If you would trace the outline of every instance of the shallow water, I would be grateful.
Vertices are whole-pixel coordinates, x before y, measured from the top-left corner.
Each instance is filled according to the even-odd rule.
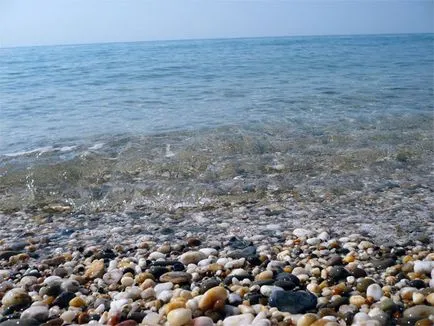
[[[432,190],[433,126],[433,34],[421,35],[276,38],[134,43],[0,49],[0,209],[6,211],[47,209],[52,205],[62,205],[78,211],[116,211],[141,207],[170,208],[215,205],[233,201],[264,200],[285,195],[307,201],[332,200],[350,194],[371,193],[386,185],[413,183]]]

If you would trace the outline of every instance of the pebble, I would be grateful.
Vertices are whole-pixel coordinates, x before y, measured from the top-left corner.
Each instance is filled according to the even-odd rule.
[[[16,288],[9,290],[3,297],[1,301],[1,302],[4,307],[8,307],[17,306],[22,307],[28,305],[33,301],[26,291],[20,288]]]
[[[103,276],[105,267],[104,268],[104,263],[103,259],[99,259],[101,260],[96,260],[91,263],[86,270],[84,274],[84,277],[87,279],[91,279],[100,278]]]
[[[203,252],[199,251],[189,251],[185,253],[184,253],[179,257],[179,261],[185,265],[191,264],[195,264],[199,262],[201,260],[206,258],[205,254]]]
[[[404,310],[403,315],[404,317],[409,318],[416,320],[427,318],[431,315],[434,315],[434,308],[433,306],[421,305],[417,305],[412,307],[411,307]]]
[[[192,275],[188,273],[184,272],[168,272],[160,276],[160,281],[163,282],[170,282],[174,284],[181,284],[188,283],[192,280]]]
[[[205,316],[201,316],[196,318],[193,320],[193,326],[214,326],[214,322],[213,321],[210,317]]]
[[[190,309],[182,308],[178,308],[169,312],[167,316],[167,320],[170,326],[179,326],[188,325],[192,320],[192,313]]]
[[[250,325],[254,319],[254,315],[250,313],[248,313],[244,314],[226,317],[223,321],[223,326],[245,326]]]
[[[374,283],[374,284],[369,285],[366,291],[366,293],[367,297],[371,297],[372,298],[376,301],[379,301],[383,295],[383,291],[381,287],[377,284]]]
[[[228,296],[226,289],[220,286],[216,286],[206,291],[200,301],[198,307],[203,311],[205,311],[209,309],[213,309],[217,305],[215,304],[223,305],[226,300]]]
[[[434,268],[434,261],[421,261],[419,260],[414,262],[414,272],[420,274],[430,274]]]
[[[41,322],[43,322],[47,320],[49,316],[48,306],[38,305],[36,306],[32,306],[28,308],[21,313],[21,319],[35,319]]]
[[[317,301],[317,297],[310,292],[302,291],[286,291],[278,290],[273,292],[269,299],[269,303],[271,307],[277,307],[280,311],[292,313],[292,314],[303,313],[307,311],[316,307]]]

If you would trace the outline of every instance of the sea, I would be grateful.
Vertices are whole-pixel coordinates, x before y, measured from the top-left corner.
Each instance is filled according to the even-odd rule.
[[[114,212],[144,209],[172,210],[227,205],[231,203],[276,200],[290,196],[301,201],[324,201],[354,193],[371,193],[382,187],[394,187],[410,182],[433,190],[434,54],[434,34],[393,35],[317,36],[166,41],[0,48],[0,212],[66,210],[81,212]]]

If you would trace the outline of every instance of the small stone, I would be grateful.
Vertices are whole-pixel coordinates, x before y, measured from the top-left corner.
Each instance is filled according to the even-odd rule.
[[[60,307],[61,308],[66,308],[69,304],[69,303],[75,296],[75,294],[71,292],[64,292],[62,293],[56,297],[53,303],[53,305],[56,305]]]
[[[224,288],[220,286],[217,286],[212,288],[205,292],[203,296],[199,302],[199,308],[203,311],[210,310],[208,309],[213,309],[218,302],[225,302],[228,296],[227,292]]]
[[[192,313],[190,309],[183,308],[179,308],[169,312],[167,316],[167,320],[170,326],[180,326],[189,324],[192,320]]]
[[[68,310],[68,311],[63,312],[60,316],[60,318],[64,320],[65,323],[72,323],[72,322],[76,316],[76,312]]]
[[[279,290],[272,293],[269,299],[269,304],[273,307],[277,307],[280,311],[292,313],[292,314],[303,313],[307,311],[316,307],[317,301],[317,297],[311,293],[306,291],[279,291]]]
[[[337,281],[346,279],[347,277],[351,275],[344,267],[340,266],[334,266],[330,269],[329,273],[329,277],[334,281]]]
[[[48,319],[49,315],[48,307],[43,305],[38,305],[40,306],[32,306],[23,311],[20,318],[23,319],[35,319],[41,322],[45,322]]]
[[[425,305],[417,305],[406,309],[403,314],[404,318],[410,318],[416,320],[427,318],[431,315],[434,315],[434,307]]]
[[[120,281],[121,281],[121,283],[124,287],[131,286],[134,284],[134,279],[130,276],[126,276],[122,277]]]
[[[65,280],[61,283],[61,288],[63,291],[70,292],[76,292],[79,290],[80,286],[79,282],[75,280],[69,279]]]
[[[195,264],[199,262],[201,260],[206,258],[205,254],[199,251],[190,251],[186,252],[179,257],[179,261],[185,265],[191,264]]]
[[[223,321],[223,326],[233,326],[250,325],[254,319],[254,315],[250,313],[246,313],[244,314],[226,317]]]
[[[314,323],[314,322],[318,320],[318,316],[312,313],[309,313],[304,315],[299,319],[298,320],[296,326],[308,326]]]
[[[160,281],[163,282],[171,282],[174,284],[183,284],[188,283],[192,280],[192,275],[186,272],[169,272],[160,276]]]
[[[366,293],[367,297],[371,297],[376,301],[380,300],[383,295],[383,291],[381,287],[377,284],[374,283],[374,284],[369,285],[366,291]]]
[[[364,303],[365,305],[366,300],[363,296],[359,295],[352,295],[349,300],[350,304],[354,305],[360,308]]]
[[[69,301],[69,306],[76,307],[76,308],[80,308],[86,306],[86,302],[80,297],[75,297]]]
[[[191,237],[187,239],[187,245],[190,247],[196,247],[201,245],[201,243],[200,239],[193,237]]]
[[[160,321],[160,315],[157,313],[150,311],[152,312],[147,313],[144,318],[142,322],[142,325],[157,326],[161,324]]]
[[[20,288],[16,288],[9,290],[3,297],[1,302],[4,307],[24,307],[30,304],[32,301],[31,297],[27,294],[27,292]]]
[[[78,320],[78,324],[85,324],[89,323],[90,319],[90,315],[86,312],[82,312],[78,315],[77,322]]]
[[[86,279],[90,279],[101,278],[104,274],[104,268],[105,270],[104,264],[104,260],[102,259],[98,260],[96,260],[91,263],[86,270],[84,274],[84,276]]]
[[[262,272],[257,275],[256,274],[255,280],[261,281],[264,280],[269,280],[273,279],[273,272],[267,270]]]
[[[414,262],[414,271],[415,273],[424,274],[430,274],[431,272],[434,268],[434,261],[420,261],[420,260]]]
[[[337,255],[334,255],[327,260],[327,265],[330,266],[342,265],[343,263],[341,256]]]

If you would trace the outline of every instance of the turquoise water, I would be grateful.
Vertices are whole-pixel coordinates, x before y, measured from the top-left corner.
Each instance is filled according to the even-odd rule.
[[[412,163],[423,171],[429,171],[428,159],[432,153],[434,34],[413,35],[267,38],[75,45],[0,49],[0,149],[1,205],[8,209],[62,202],[79,209],[115,209],[140,203],[209,201],[218,196],[265,192],[271,187],[287,191],[305,182],[302,178],[314,171],[324,176],[325,184],[336,185],[336,175],[350,171],[359,175],[366,172],[367,183],[373,180],[374,174],[397,170],[395,164]],[[383,164],[380,172],[371,167],[379,163]],[[277,174],[277,185],[270,181]],[[234,186],[234,180],[242,180]]]

